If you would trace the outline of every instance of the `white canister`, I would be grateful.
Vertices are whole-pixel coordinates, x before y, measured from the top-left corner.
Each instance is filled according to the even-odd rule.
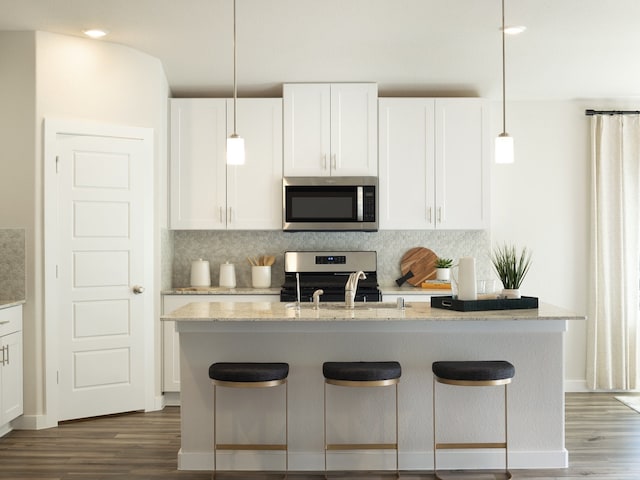
[[[220,278],[219,283],[220,287],[231,288],[235,288],[236,286],[235,266],[227,261],[223,264],[220,265]]]
[[[269,288],[271,285],[271,266],[251,266],[252,282],[252,286],[255,288]]]
[[[463,300],[477,300],[477,288],[475,268],[475,258],[471,257],[461,257],[458,262],[458,299]]]
[[[211,286],[210,269],[209,262],[202,259],[195,260],[197,261],[192,261],[191,265],[190,278],[190,285],[193,287],[207,287]]]

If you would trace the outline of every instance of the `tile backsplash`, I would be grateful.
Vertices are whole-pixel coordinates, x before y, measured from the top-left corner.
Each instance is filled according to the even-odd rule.
[[[213,286],[219,285],[219,265],[227,261],[236,265],[237,287],[251,287],[250,267],[246,257],[269,254],[276,255],[276,262],[272,270],[272,287],[278,287],[284,282],[283,257],[284,251],[313,250],[372,250],[378,253],[378,278],[380,286],[395,286],[395,280],[401,276],[400,261],[403,254],[411,248],[421,246],[433,250],[437,255],[456,259],[462,256],[471,256],[476,258],[477,279],[494,278],[490,261],[490,234],[486,231],[384,231],[364,233],[360,232],[298,232],[262,231],[188,231],[173,231],[173,252],[172,287],[189,287],[191,262],[200,258],[209,261],[211,266],[211,281]]]
[[[26,258],[25,241],[25,229],[0,229],[0,300],[10,300],[12,301],[25,299],[25,262]]]

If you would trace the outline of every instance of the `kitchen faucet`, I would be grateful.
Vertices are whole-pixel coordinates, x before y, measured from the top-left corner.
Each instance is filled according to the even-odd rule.
[[[350,309],[354,308],[355,295],[356,295],[358,280],[362,279],[362,280],[366,279],[366,275],[363,271],[359,271],[350,274],[345,286],[345,307]]]

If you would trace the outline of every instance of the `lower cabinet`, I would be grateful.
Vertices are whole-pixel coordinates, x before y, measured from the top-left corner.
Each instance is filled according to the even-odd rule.
[[[180,392],[180,365],[179,336],[175,330],[175,322],[169,321],[164,321],[162,326],[163,332],[163,393]],[[249,302],[253,301],[260,302],[278,302],[281,298],[276,294],[244,294],[222,295],[183,295],[185,294],[174,295],[168,294],[163,296],[162,306],[163,314],[169,313],[189,303],[196,302]]]
[[[0,309],[0,435],[10,431],[9,422],[23,413],[23,353],[22,330],[22,305]]]

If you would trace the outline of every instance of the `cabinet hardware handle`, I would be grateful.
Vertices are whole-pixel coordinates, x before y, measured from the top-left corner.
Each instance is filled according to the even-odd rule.
[[[432,207],[428,207],[427,210],[427,214],[428,224],[431,224],[432,222]]]
[[[228,222],[229,224],[232,223],[232,208],[230,205],[228,208],[229,212],[228,213]]]
[[[6,362],[5,359],[5,352],[6,348],[4,345],[1,350],[2,354],[2,358],[0,364],[0,366],[4,366]]]
[[[4,321],[0,321],[0,325],[2,325],[10,323],[10,320],[6,320]]]
[[[6,351],[6,364],[9,365],[10,363],[10,359],[9,355],[10,349],[10,345],[8,345],[5,347]]]
[[[437,221],[438,223],[442,223],[442,207],[438,207]]]
[[[332,168],[335,169],[337,168],[337,154],[333,154],[332,157]]]
[[[322,166],[323,170],[326,170],[327,168],[327,156],[328,155],[324,154],[322,160]]]

